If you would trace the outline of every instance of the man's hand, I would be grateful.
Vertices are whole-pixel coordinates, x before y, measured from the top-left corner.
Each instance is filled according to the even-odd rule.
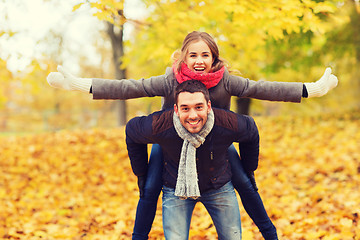
[[[47,80],[50,86],[61,89],[68,90],[76,90],[85,92],[89,93],[92,82],[92,79],[88,78],[80,78],[76,77],[67,71],[61,66],[59,65],[57,68],[58,72],[52,72],[47,76]]]
[[[250,172],[247,173],[247,174],[256,192],[257,190],[258,192],[258,188],[255,180],[254,172],[252,171]]]
[[[144,190],[146,181],[146,177],[148,176],[144,175],[142,176],[138,176],[138,185],[140,198],[144,197]]]
[[[318,81],[310,83],[304,83],[306,87],[308,94],[308,98],[315,97],[320,97],[324,95],[329,91],[337,86],[338,82],[338,80],[336,76],[332,74],[331,73],[331,68],[326,68],[325,72],[321,78]]]

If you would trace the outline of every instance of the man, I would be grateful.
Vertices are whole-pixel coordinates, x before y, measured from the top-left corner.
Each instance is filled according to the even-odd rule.
[[[185,81],[176,87],[174,110],[157,112],[147,116],[134,118],[127,123],[126,130],[126,142],[133,172],[138,176],[144,176],[147,172],[147,143],[157,143],[162,147],[164,160],[163,177],[163,224],[165,239],[188,239],[191,217],[196,202],[202,202],[212,218],[218,234],[218,239],[230,240],[235,239],[241,239],[241,223],[239,209],[235,193],[231,181],[231,170],[227,157],[228,147],[234,142],[239,142],[239,148],[244,167],[248,171],[253,171],[257,168],[259,149],[259,137],[257,128],[252,118],[224,110],[212,109],[208,91],[204,84],[198,81]]]

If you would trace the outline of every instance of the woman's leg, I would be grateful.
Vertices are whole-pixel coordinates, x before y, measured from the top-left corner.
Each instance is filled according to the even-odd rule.
[[[242,165],[242,162],[234,146],[232,144],[228,150],[229,160],[231,165],[232,171],[232,182],[235,188],[238,192],[242,201],[244,208],[253,221],[257,226],[265,239],[268,240],[278,239],[276,229],[268,216],[263,204],[262,200],[259,194],[251,182],[250,178],[246,173]]]
[[[158,198],[160,194],[162,187],[162,177],[163,157],[162,153],[161,148],[158,144],[153,144],[149,160],[149,164],[148,169],[144,191],[144,196],[140,198],[137,207],[134,227],[132,237],[133,240],[137,240],[148,239],[148,235],[151,229],[155,216],[157,205]]]

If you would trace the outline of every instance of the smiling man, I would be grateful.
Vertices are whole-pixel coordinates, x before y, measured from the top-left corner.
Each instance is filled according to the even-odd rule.
[[[202,82],[189,80],[179,84],[175,92],[175,101],[174,110],[156,112],[148,116],[138,117],[131,119],[126,126],[126,141],[132,168],[136,176],[146,175],[148,165],[147,144],[158,143],[162,148],[164,157],[163,178],[163,224],[165,239],[188,239],[192,213],[197,202],[203,203],[212,218],[218,234],[218,239],[232,240],[241,238],[241,222],[238,204],[231,180],[231,171],[227,153],[228,147],[234,142],[238,142],[240,153],[246,171],[254,171],[258,166],[259,143],[258,131],[254,120],[250,117],[236,114],[227,110],[212,109],[208,90]]]
[[[181,124],[191,133],[198,133],[202,129],[205,124],[207,120],[208,115],[211,110],[211,104],[209,100],[205,102],[204,94],[201,92],[196,92],[192,93],[188,92],[183,92],[177,96],[178,102],[174,107],[175,112],[179,118]]]

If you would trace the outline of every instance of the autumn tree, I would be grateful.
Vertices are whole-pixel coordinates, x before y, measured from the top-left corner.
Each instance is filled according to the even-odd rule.
[[[94,15],[106,23],[106,32],[110,40],[112,48],[113,61],[115,72],[115,78],[120,80],[126,78],[126,69],[122,65],[122,59],[124,55],[124,24],[127,20],[124,14],[124,0],[103,0],[94,2],[89,1],[83,2],[74,6],[74,12],[83,4],[88,3],[90,7],[98,10]],[[118,125],[125,125],[127,121],[126,114],[127,116],[126,104],[125,100],[118,100]]]
[[[351,83],[349,83],[352,87],[347,90],[352,90],[356,89],[355,96],[356,97],[360,91],[360,71],[359,67],[360,61],[360,2],[356,0],[345,0],[341,3],[344,4],[341,14],[348,17],[348,21],[347,21],[339,27],[334,29],[328,34],[328,38],[323,50],[330,51],[333,56],[341,61],[345,61],[348,65],[344,67],[344,73],[351,73],[350,79]]]
[[[6,67],[6,61],[0,58],[0,83],[2,87],[1,86],[0,93],[0,129],[5,129],[7,125],[7,120],[9,113],[8,109],[7,108],[8,98],[10,93],[9,91],[11,83],[12,75],[12,74]]]
[[[127,19],[124,14],[124,1],[102,0],[95,3],[87,1],[94,8],[98,10],[95,15],[100,19],[108,22],[108,34],[111,40],[117,74],[115,78],[120,79],[125,77],[125,67],[137,65],[140,72],[145,73],[141,77],[164,74],[164,67],[172,65],[170,57],[173,51],[179,48],[185,35],[189,32],[194,30],[207,31],[214,37],[220,47],[222,57],[229,62],[231,69],[238,70],[242,75],[256,80],[269,76],[273,69],[269,67],[274,64],[269,61],[269,46],[275,47],[277,43],[294,37],[300,39],[303,43],[309,40],[309,44],[294,47],[300,51],[303,46],[312,47],[311,39],[315,36],[324,35],[329,29],[328,20],[332,18],[338,9],[337,5],[338,1],[325,1],[321,2],[309,0],[305,1],[293,0],[285,2],[279,1],[270,1],[256,2],[227,0],[219,2],[194,0],[174,1],[165,1],[143,0],[148,10],[148,17],[142,20],[143,24],[138,28],[134,39],[126,43],[127,49],[126,54],[123,48],[123,23],[132,19]],[[237,111],[243,113],[249,113],[250,99],[237,99]],[[306,63],[306,56],[302,60],[301,55],[293,55],[292,60]],[[125,105],[121,111],[125,115]],[[275,54],[282,60],[281,54]],[[79,7],[82,3],[74,7]]]
[[[340,7],[336,13],[332,15],[325,14],[321,15],[321,19],[325,22],[325,33],[319,34],[320,33],[310,31],[296,34],[289,34],[286,38],[276,41],[269,41],[266,47],[267,51],[266,73],[270,79],[275,79],[285,73],[293,79],[307,79],[316,71],[319,75],[323,69],[315,70],[317,66],[324,64],[332,67],[333,71],[339,78],[339,86],[335,89],[333,93],[326,97],[326,109],[332,108],[337,111],[352,111],[359,108],[358,96],[360,89],[360,73],[358,67],[359,63],[360,9],[360,3],[352,0],[346,0],[344,1],[336,1],[336,5]],[[311,104],[320,103],[321,99],[311,100]],[[295,70],[297,74],[289,74],[291,69]]]
[[[214,37],[220,48],[221,56],[229,62],[232,69],[240,70],[241,74],[252,79],[259,79],[265,76],[262,72],[266,67],[267,54],[266,47],[270,41],[276,41],[287,38],[291,34],[305,33],[310,32],[322,35],[326,30],[326,22],[323,17],[324,15],[331,16],[338,9],[333,1],[318,2],[309,0],[303,1],[294,0],[288,1],[235,1],[231,0],[217,1],[186,0],[182,1],[164,1],[146,0],[144,2],[149,10],[149,17],[143,20],[147,23],[138,31],[135,40],[131,43],[130,50],[124,57],[124,67],[130,64],[137,64],[150,76],[164,73],[164,68],[171,65],[170,57],[173,51],[180,48],[183,39],[187,33],[194,30],[207,31]],[[243,112],[247,110],[249,102],[244,103],[240,100],[237,107]]]

